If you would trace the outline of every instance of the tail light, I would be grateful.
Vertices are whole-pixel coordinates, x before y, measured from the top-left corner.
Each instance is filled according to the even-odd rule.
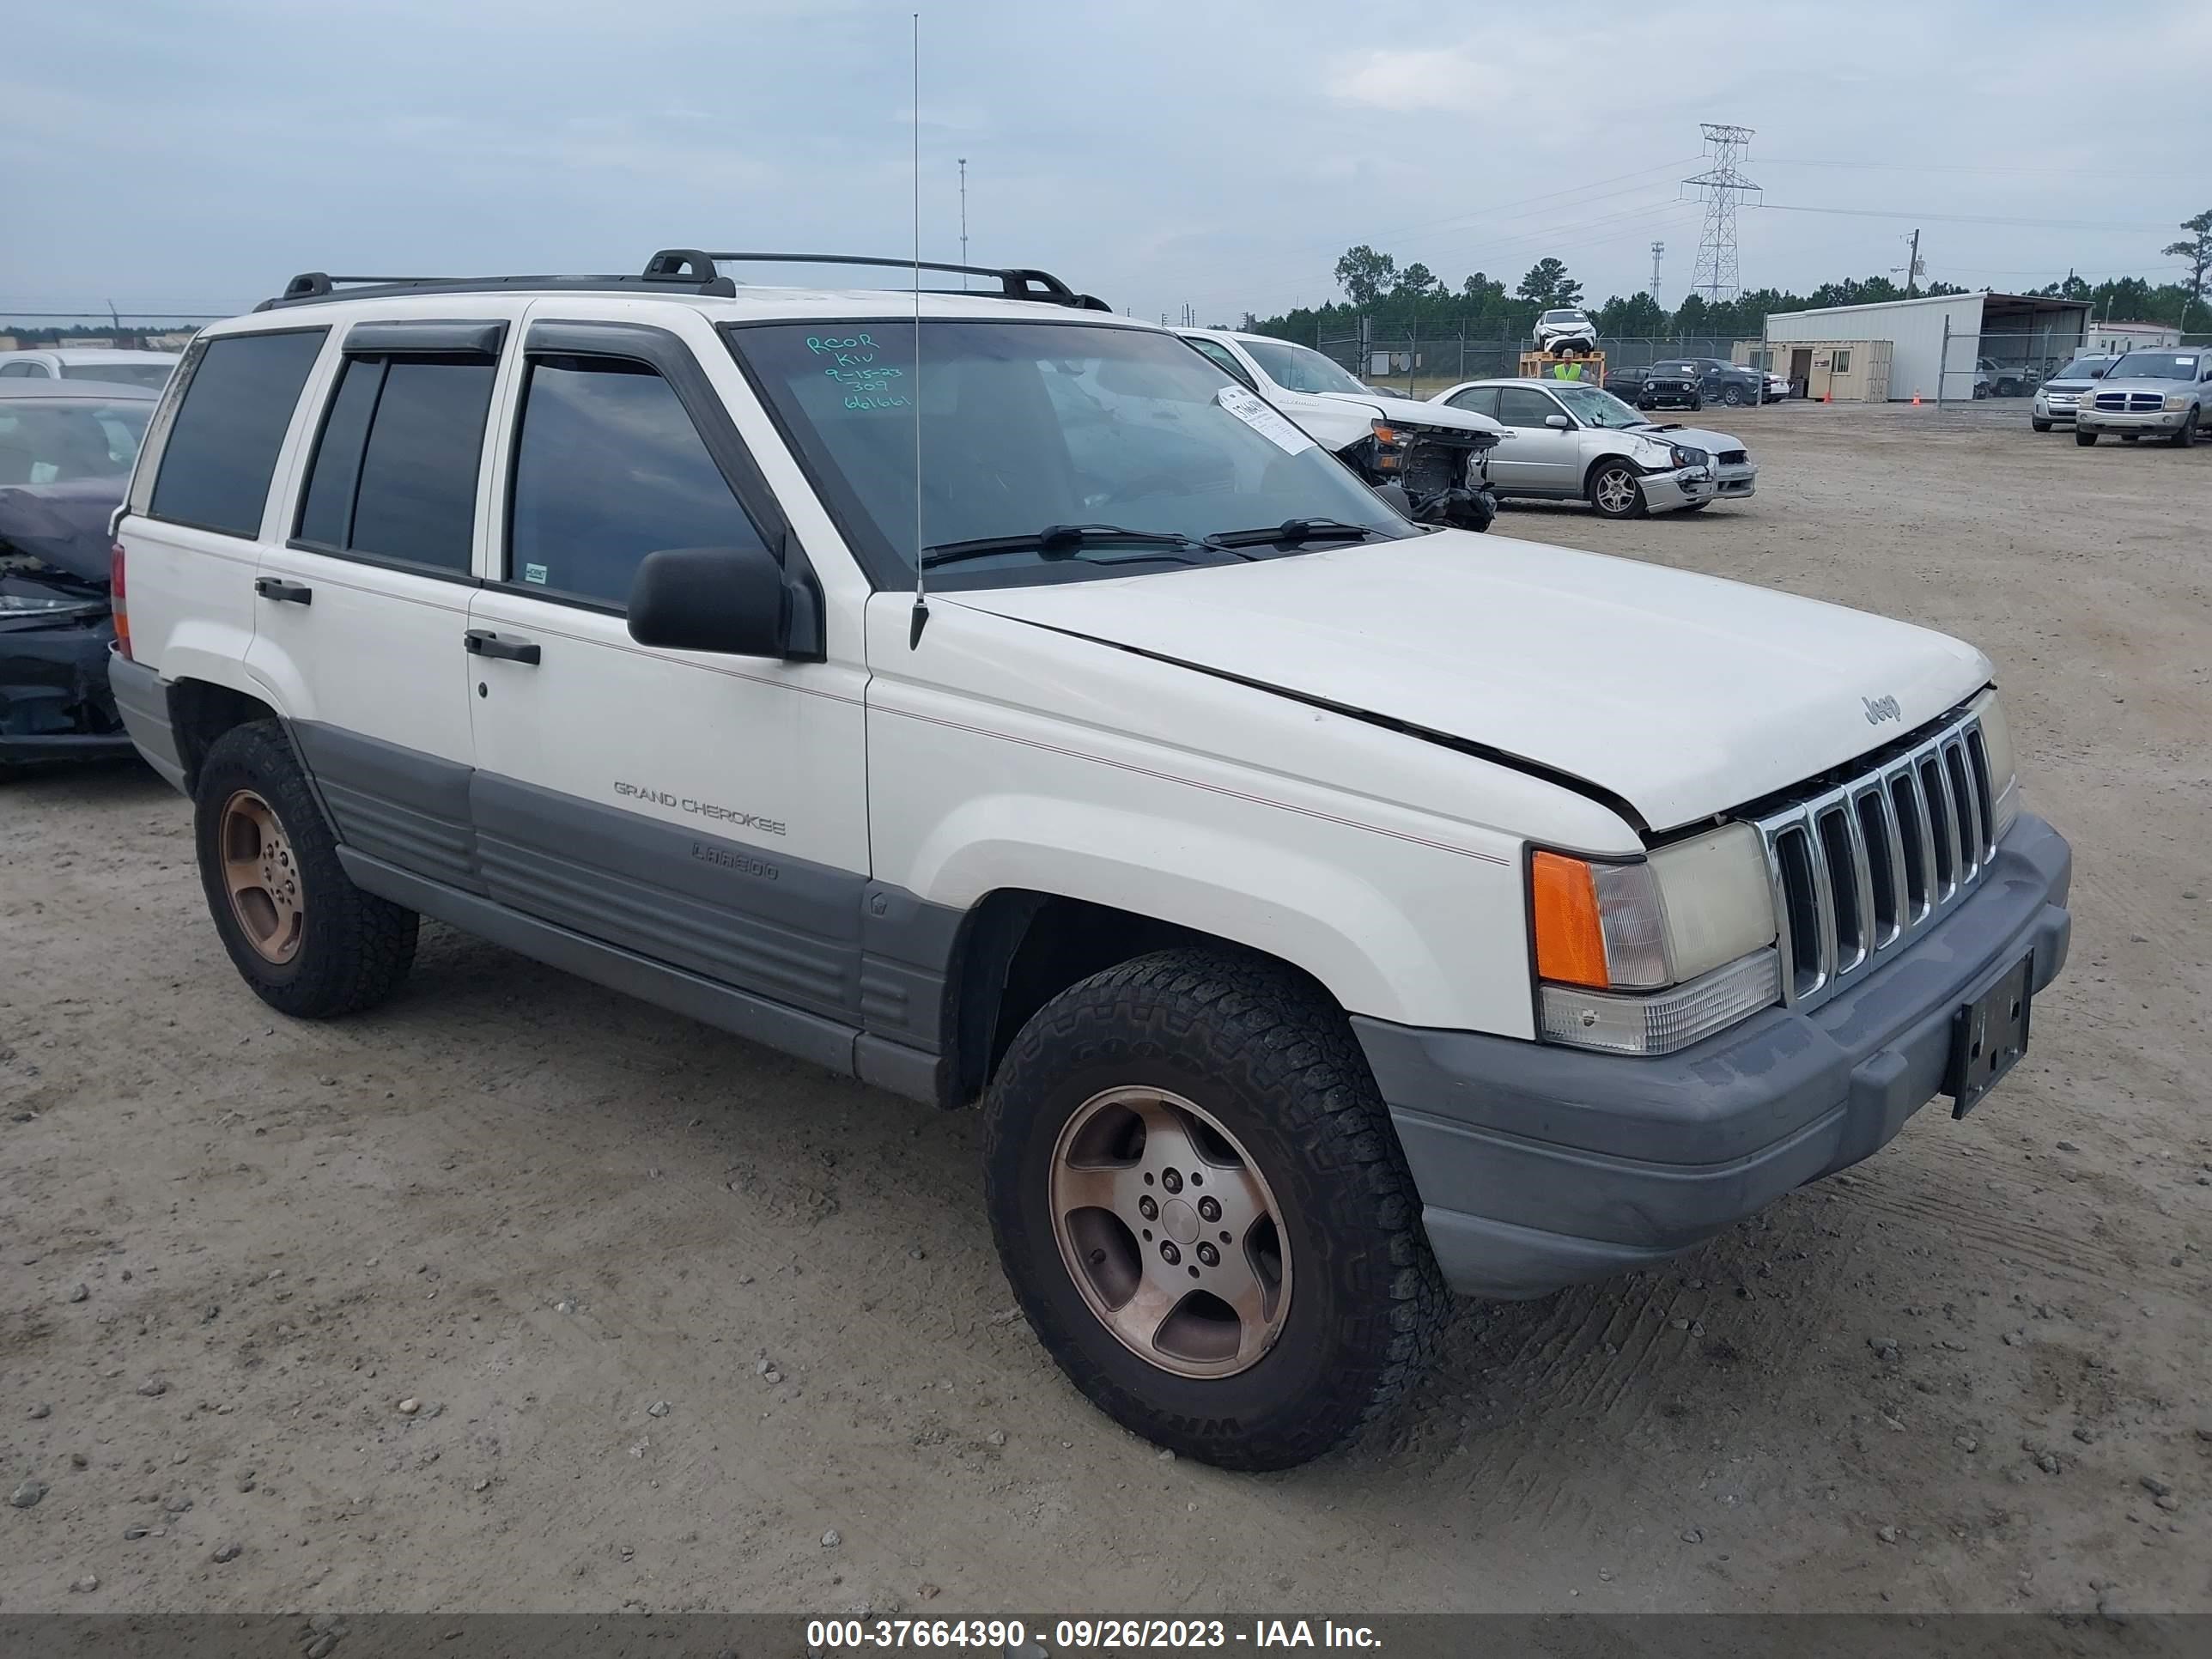
[[[118,650],[125,660],[134,660],[129,624],[125,578],[125,550],[122,543],[117,539],[111,547],[111,602],[112,622]]]

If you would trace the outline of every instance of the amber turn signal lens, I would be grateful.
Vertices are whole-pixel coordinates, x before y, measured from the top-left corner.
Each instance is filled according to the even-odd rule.
[[[1538,850],[1531,854],[1531,890],[1537,976],[1550,982],[1603,988],[1609,984],[1607,955],[1594,872],[1587,861]]]

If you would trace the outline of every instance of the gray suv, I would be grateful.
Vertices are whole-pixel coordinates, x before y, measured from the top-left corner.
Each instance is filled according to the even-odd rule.
[[[2183,349],[2131,351],[2112,365],[2094,392],[2082,394],[2075,409],[2076,444],[2093,447],[2101,435],[2110,434],[2132,442],[2147,434],[2160,436],[2176,447],[2189,447],[2204,425],[2208,403],[2212,404],[2212,351]]]

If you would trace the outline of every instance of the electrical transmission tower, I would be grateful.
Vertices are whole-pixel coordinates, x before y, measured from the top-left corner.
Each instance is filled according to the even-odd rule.
[[[1706,208],[1691,290],[1704,290],[1711,304],[1735,296],[1739,291],[1736,216],[1739,198],[1759,189],[1739,168],[1755,130],[1736,125],[1704,122],[1701,126],[1711,165],[1706,171],[1682,182],[1697,189]]]
[[[1663,240],[1656,240],[1650,245],[1653,261],[1652,274],[1650,293],[1656,304],[1659,301],[1661,287],[1661,266],[1664,248]]]

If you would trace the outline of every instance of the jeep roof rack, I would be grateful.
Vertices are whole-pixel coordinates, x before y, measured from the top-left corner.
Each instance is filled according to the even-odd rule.
[[[708,268],[702,276],[650,271],[643,275],[531,275],[475,277],[362,276],[333,276],[316,270],[291,277],[282,295],[258,303],[257,312],[345,298],[368,298],[420,293],[476,292],[505,289],[554,290],[639,290],[734,297],[737,284]]]
[[[280,295],[262,301],[253,308],[262,312],[345,298],[369,298],[441,292],[465,293],[512,289],[568,291],[617,290],[735,297],[738,284],[717,270],[717,262],[832,264],[915,270],[914,260],[873,256],[757,252],[708,252],[692,249],[667,249],[656,252],[639,275],[532,275],[471,277],[372,276],[334,276],[316,270],[294,276]],[[1092,295],[1079,294],[1052,273],[1031,268],[998,268],[921,261],[917,268],[935,272],[987,276],[1000,283],[999,297],[1103,311],[1111,308]]]
[[[987,276],[1000,284],[1000,297],[1096,310],[1111,309],[1096,297],[1078,293],[1054,274],[1035,268],[999,268],[890,257],[773,252],[707,252],[693,249],[664,249],[647,262],[646,276],[657,279],[685,278],[694,280],[715,276],[719,262],[757,264],[805,264],[866,267]]]

